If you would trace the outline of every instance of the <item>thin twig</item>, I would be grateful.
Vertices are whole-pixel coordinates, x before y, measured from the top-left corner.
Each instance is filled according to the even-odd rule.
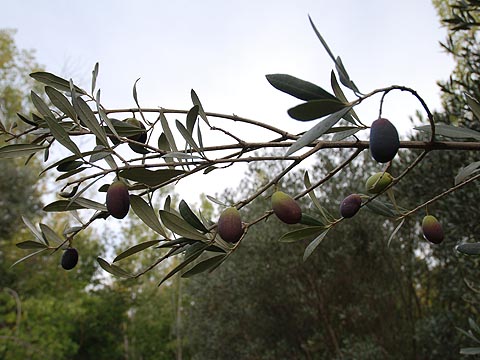
[[[463,187],[468,184],[473,182],[478,179],[480,179],[480,174],[478,174],[474,176],[448,189],[425,202],[411,210],[403,214],[399,217],[398,216],[397,220],[400,220],[410,215],[427,206],[432,203],[453,192]]]

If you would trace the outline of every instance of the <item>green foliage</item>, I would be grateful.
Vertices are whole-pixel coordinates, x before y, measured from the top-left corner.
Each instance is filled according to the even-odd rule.
[[[18,49],[14,41],[15,31],[10,29],[0,29],[0,119],[8,121],[8,125],[12,125],[18,112],[22,113],[32,107],[28,100],[27,95],[34,86],[34,82],[25,75],[39,69],[39,65],[35,61],[33,51],[22,50]]]

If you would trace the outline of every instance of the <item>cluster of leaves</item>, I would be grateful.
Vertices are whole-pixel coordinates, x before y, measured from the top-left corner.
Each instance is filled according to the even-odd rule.
[[[446,24],[452,32],[463,30],[470,30],[480,25],[480,12],[479,10],[480,6],[480,2],[477,0],[469,0],[465,1],[455,1],[451,3],[448,7],[449,14],[442,19],[442,22]]]

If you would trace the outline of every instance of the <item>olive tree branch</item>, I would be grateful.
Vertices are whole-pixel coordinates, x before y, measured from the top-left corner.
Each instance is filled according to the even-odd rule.
[[[476,174],[478,175],[473,176],[462,182],[450,188],[439,194],[427,201],[419,205],[413,209],[403,214],[399,217],[398,216],[397,220],[400,220],[416,212],[421,209],[438,200],[443,197],[452,193],[468,184],[469,184],[479,179],[480,179],[480,174]]]

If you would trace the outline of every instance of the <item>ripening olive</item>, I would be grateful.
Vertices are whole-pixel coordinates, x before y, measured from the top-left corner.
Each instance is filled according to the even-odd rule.
[[[217,226],[218,233],[222,239],[230,243],[235,243],[239,241],[244,232],[243,228],[240,214],[238,210],[234,207],[227,207],[221,214],[218,221]]]
[[[444,238],[444,234],[443,229],[441,224],[433,215],[428,215],[423,218],[422,225],[422,230],[424,238],[429,241],[435,244],[438,244],[442,242]]]
[[[393,180],[393,177],[387,172],[378,172],[368,178],[366,182],[366,188],[367,192],[374,194],[377,194],[383,191],[386,187],[390,185]]]
[[[275,214],[279,219],[285,223],[290,224],[295,224],[301,221],[302,215],[302,211],[298,203],[291,197],[285,193],[281,191],[276,191],[271,198],[271,203],[272,209]]]

